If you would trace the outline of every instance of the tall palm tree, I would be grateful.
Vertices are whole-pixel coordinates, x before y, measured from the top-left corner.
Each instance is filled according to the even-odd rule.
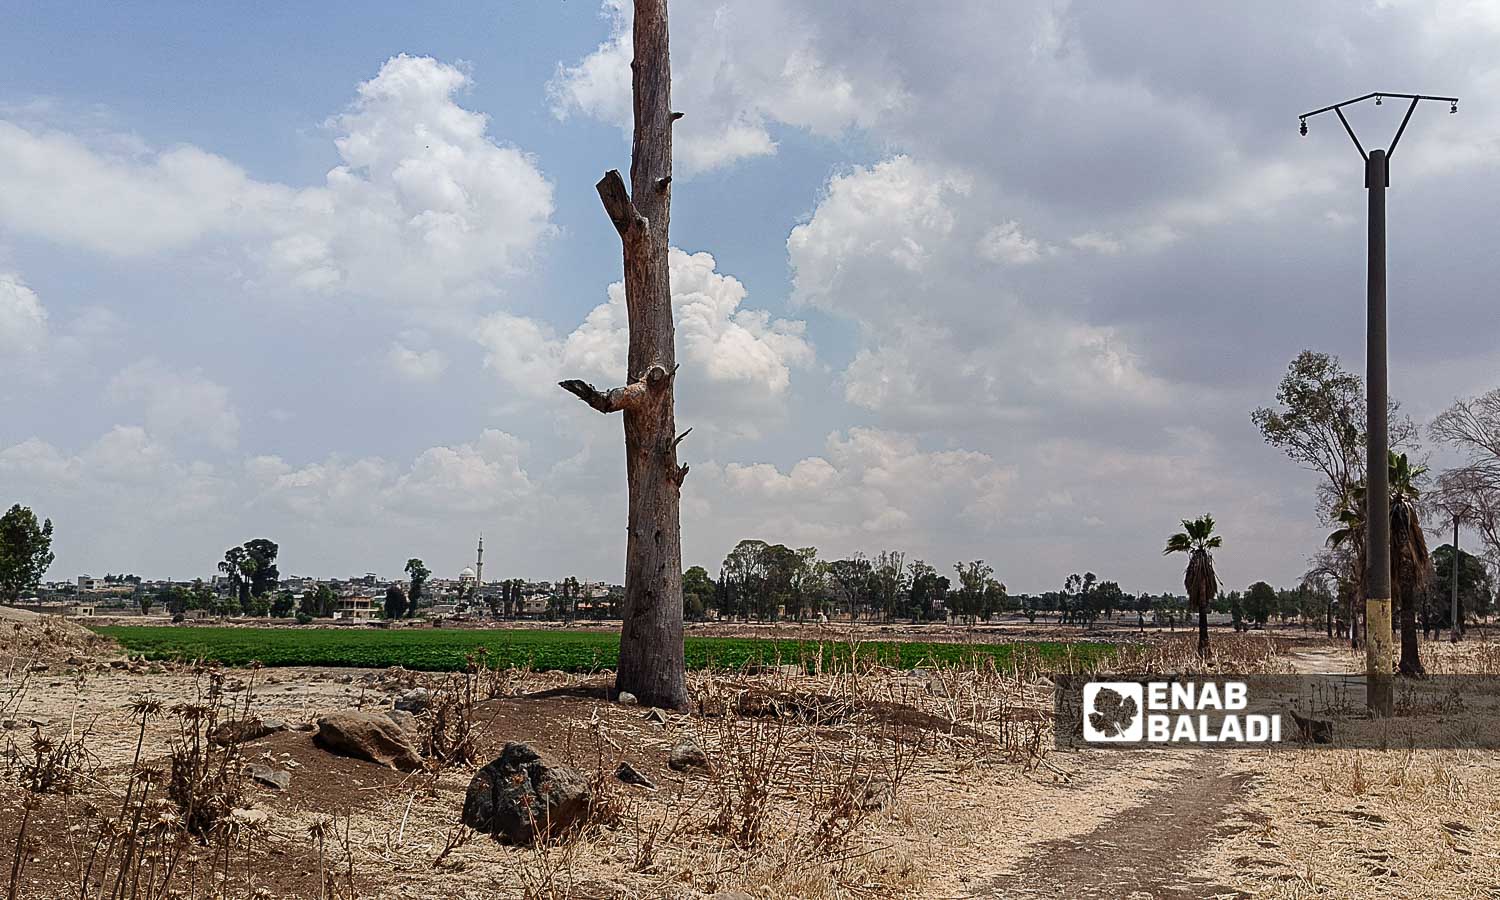
[[[1205,514],[1194,520],[1181,520],[1184,531],[1171,535],[1162,555],[1179,552],[1189,554],[1184,583],[1190,601],[1197,605],[1199,620],[1198,655],[1206,659],[1210,654],[1208,627],[1208,612],[1210,603],[1219,590],[1211,550],[1222,547],[1222,537],[1213,533],[1215,524],[1211,514]]]
[[[1405,453],[1391,451],[1388,461],[1391,575],[1395,613],[1398,617],[1401,640],[1400,673],[1411,676],[1422,676],[1425,671],[1420,659],[1416,617],[1416,603],[1428,577],[1431,561],[1419,518],[1418,505],[1420,491],[1416,483],[1427,469],[1410,463]],[[1336,547],[1348,545],[1355,551],[1356,581],[1363,595],[1365,572],[1365,524],[1366,486],[1362,480],[1352,488],[1350,502],[1339,511],[1340,527],[1328,536],[1328,545]]]

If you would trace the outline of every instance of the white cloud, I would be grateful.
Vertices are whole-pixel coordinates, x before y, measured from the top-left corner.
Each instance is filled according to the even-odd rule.
[[[999,282],[980,259],[1000,257],[1017,264],[1041,257],[1041,243],[1025,237],[1014,220],[998,227],[981,225],[988,211],[970,196],[970,179],[962,173],[902,156],[835,176],[811,219],[793,229],[787,243],[794,276],[794,299],[844,316],[857,324],[862,343],[843,375],[846,400],[907,425],[941,426],[994,417],[1035,419],[1068,410],[1162,407],[1170,397],[1169,386],[1150,375],[1126,338],[1114,328],[1089,323]]]
[[[300,188],[254,180],[236,163],[193,146],[129,153],[67,133],[0,121],[0,223],[14,230],[116,257],[137,257],[216,244],[249,257],[248,287],[381,298],[409,304],[463,303],[492,293],[498,281],[526,265],[543,239],[552,234],[552,188],[530,156],[489,136],[487,116],[459,107],[453,97],[470,82],[461,70],[432,59],[399,56],[389,59],[374,78],[360,85],[353,105],[327,122],[341,161],[318,187]]]
[[[773,0],[751,6],[729,3],[682,3],[672,8],[673,107],[687,114],[674,128],[674,152],[677,169],[688,174],[721,167],[743,159],[775,154],[777,145],[771,129],[777,122],[828,137],[872,123],[881,115],[904,104],[904,94],[895,82],[855,76],[843,66],[830,64],[819,51],[816,27],[798,4]],[[627,0],[604,0],[604,13],[611,21],[612,36],[576,65],[560,67],[549,88],[555,114],[562,118],[577,112],[628,130],[632,124],[629,63],[632,57],[631,7]]]
[[[983,453],[966,450],[923,450],[913,436],[874,428],[852,428],[845,434],[829,434],[823,455],[807,457],[785,470],[766,463],[695,466],[691,478],[702,478],[683,514],[688,545],[698,558],[721,556],[738,538],[758,536],[792,545],[815,544],[829,556],[896,546],[941,561],[953,550],[945,545],[956,532],[981,530],[1007,515],[1008,497],[1018,470]]]
[[[749,409],[765,410],[788,393],[792,369],[810,367],[816,357],[802,322],[772,318],[767,311],[742,308],[748,291],[737,278],[717,272],[714,258],[708,253],[689,254],[673,247],[668,255],[680,374],[676,385],[683,418],[741,432],[756,426],[743,415]],[[483,320],[476,336],[486,350],[485,365],[523,396],[561,397],[555,382],[564,378],[580,378],[611,387],[625,382],[628,339],[628,322],[623,281],[608,286],[608,301],[594,308],[576,330],[561,338],[545,323],[501,312]]]
[[[48,339],[48,316],[36,293],[14,274],[0,272],[0,358],[8,361],[18,359],[23,361],[40,353]]]
[[[396,340],[391,345],[387,354],[387,360],[394,371],[403,379],[415,382],[429,382],[437,380],[446,371],[448,363],[446,355],[434,348],[423,350],[415,350]]]
[[[1117,255],[1123,251],[1124,247],[1120,240],[1107,233],[1096,231],[1089,231],[1070,238],[1069,243],[1076,248],[1108,256]]]
[[[1022,232],[1019,222],[1012,220],[992,227],[984,234],[979,243],[979,253],[990,261],[1019,265],[1038,261],[1050,248],[1045,248],[1038,240],[1028,237]]]
[[[147,358],[130,365],[115,375],[109,383],[107,394],[114,403],[139,409],[152,435],[187,444],[201,444],[220,449],[230,449],[237,445],[240,423],[226,387],[209,379],[200,371],[176,371],[155,358]]]

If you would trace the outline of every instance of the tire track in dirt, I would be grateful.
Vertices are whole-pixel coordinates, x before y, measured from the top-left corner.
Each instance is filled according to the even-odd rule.
[[[1226,773],[1214,753],[1198,753],[1183,773],[1147,793],[1142,804],[1121,809],[1084,836],[1047,841],[1014,866],[1015,872],[996,876],[987,887],[972,895],[977,898],[1065,898],[1081,900],[1191,900],[1246,897],[1242,892],[1219,885],[1197,871],[1205,850],[1215,841],[1253,826],[1257,816],[1243,809],[1244,789],[1250,775]]]

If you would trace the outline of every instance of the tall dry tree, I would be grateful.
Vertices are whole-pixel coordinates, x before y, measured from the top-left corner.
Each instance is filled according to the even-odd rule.
[[[668,267],[669,217],[672,176],[672,127],[681,114],[671,111],[671,83],[666,0],[634,0],[632,82],[634,125],[629,191],[617,169],[608,171],[595,187],[622,241],[629,338],[626,385],[603,391],[581,380],[565,380],[559,385],[601,413],[623,412],[628,490],[627,546],[623,619],[616,689],[634,693],[642,703],[671,708],[685,707],[682,584],[679,507],[681,486],[689,467],[677,463],[676,447],[684,435],[675,435],[674,382],[677,369]]]

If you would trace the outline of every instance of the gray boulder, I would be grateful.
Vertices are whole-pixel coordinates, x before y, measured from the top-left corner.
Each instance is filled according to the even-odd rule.
[[[393,703],[394,709],[418,715],[426,711],[431,706],[431,692],[425,688],[418,687],[401,694]]]
[[[420,752],[411,735],[383,712],[363,711],[341,711],[324,715],[317,720],[317,729],[313,737],[314,742],[325,750],[338,754],[366,760],[406,771],[420,770],[423,766]]]
[[[580,771],[547,759],[526,743],[505,744],[500,756],[478,771],[469,785],[461,816],[462,824],[508,843],[526,846],[561,835],[583,822],[588,815],[592,798],[588,780]]]
[[[668,759],[668,766],[675,771],[686,771],[692,769],[698,769],[704,771],[709,771],[711,767],[706,755],[696,744],[690,741],[684,741],[673,748]]]

